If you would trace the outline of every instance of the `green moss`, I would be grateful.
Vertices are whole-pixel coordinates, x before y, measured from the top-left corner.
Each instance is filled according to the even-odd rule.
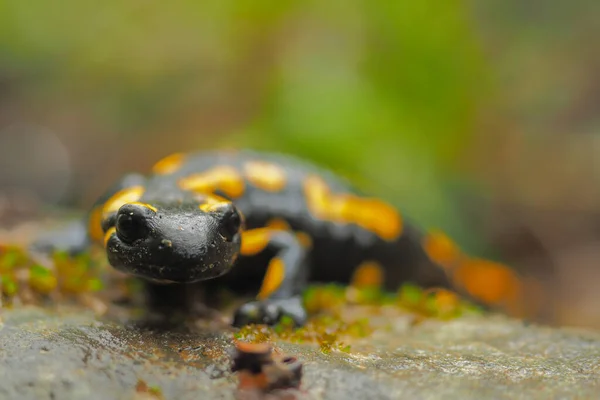
[[[413,307],[418,305],[422,301],[423,295],[423,289],[413,284],[408,284],[404,284],[398,291],[398,300],[400,304],[409,307]]]
[[[412,284],[406,284],[401,287],[397,294],[397,305],[402,308],[423,318],[436,318],[445,320],[459,317],[465,314],[479,313],[483,311],[479,307],[464,299],[455,293],[445,289],[424,289]]]
[[[14,279],[10,276],[5,274],[0,277],[2,292],[2,294],[8,297],[12,297],[16,294],[18,290],[18,286]]]
[[[148,393],[156,397],[161,398],[163,397],[162,390],[159,386],[153,385],[155,386],[150,386],[148,389]]]
[[[325,310],[331,310],[341,306],[346,302],[345,296],[346,292],[345,288],[343,286],[334,284],[329,284],[327,285],[319,285],[309,286],[305,291],[303,297],[303,303],[308,312],[312,314]]]
[[[426,290],[411,284],[404,285],[395,293],[388,293],[378,288],[359,288],[331,284],[310,286],[304,293],[304,303],[311,316],[305,327],[295,328],[292,319],[285,318],[273,328],[262,325],[249,325],[240,329],[235,335],[235,339],[257,343],[283,341],[298,343],[312,343],[317,345],[325,355],[333,351],[349,352],[351,348],[347,342],[370,335],[375,328],[369,325],[373,315],[379,313],[385,307],[392,307],[398,312],[416,315],[417,321],[426,318],[449,319],[456,318],[467,313],[477,312],[479,308],[462,299],[456,294],[447,290]]]
[[[27,257],[25,251],[19,247],[16,246],[0,245],[0,273],[6,273],[11,271],[27,262]]]
[[[21,290],[28,289],[33,293],[43,297],[54,292],[65,294],[75,294],[97,292],[103,289],[103,269],[98,257],[94,257],[92,253],[86,253],[73,257],[64,252],[54,252],[47,263],[41,264],[36,260],[23,248],[16,246],[0,245],[0,274],[2,285],[2,295],[6,301],[11,302],[21,294]]]
[[[356,287],[331,284],[310,286],[305,292],[303,298],[306,309],[310,314],[327,313],[339,313],[341,309],[349,305],[371,306],[378,307],[393,305],[412,313],[428,317],[450,318],[459,316],[466,312],[472,312],[478,310],[476,306],[450,291],[443,289],[434,289],[426,290],[414,284],[406,283],[395,293],[387,292],[377,287],[356,288]]]
[[[33,264],[29,270],[30,274],[29,279],[29,284],[31,288],[40,293],[44,293],[45,294],[49,293],[55,289],[57,285],[57,280],[53,273],[47,268],[43,266],[37,264]]]
[[[54,264],[54,268],[58,278],[58,284],[61,291],[67,293],[82,293],[98,291],[102,289],[103,285],[100,276],[102,272],[97,262],[92,258],[90,253],[83,253],[74,257],[62,252],[55,252],[52,257]]]
[[[149,385],[144,381],[140,379],[137,383],[135,389],[137,393],[142,394],[145,398],[164,399],[163,393],[161,388],[157,385]]]
[[[318,345],[323,354],[327,354],[333,351],[349,352],[351,347],[344,340],[369,336],[372,331],[369,326],[368,319],[360,319],[355,321],[349,322],[344,321],[337,316],[321,314],[310,318],[306,325],[297,329],[291,320],[283,320],[278,324],[272,327],[264,325],[249,325],[242,328],[233,335],[238,340],[256,343],[272,342],[279,341],[286,341],[294,343],[310,343]]]
[[[9,270],[11,269],[17,264],[19,256],[17,252],[11,251],[7,253],[2,257],[1,265],[3,270]]]
[[[395,293],[389,293],[378,287],[357,287],[334,284],[308,286],[303,295],[303,302],[311,317],[305,326],[296,329],[291,318],[285,318],[275,326],[250,325],[239,330],[235,335],[236,339],[254,342],[267,342],[281,340],[297,343],[312,343],[318,345],[323,353],[334,351],[350,352],[350,342],[354,339],[368,336],[373,330],[369,322],[375,314],[380,314],[384,308],[392,307],[398,311],[415,314],[419,319],[428,318],[450,319],[459,317],[465,313],[481,312],[477,307],[444,290],[424,290],[417,286],[409,284],[404,285]],[[124,296],[132,298],[141,292],[142,282],[135,278],[115,279],[111,269],[106,268],[105,253],[90,251],[75,257],[63,252],[54,252],[48,265],[43,265],[31,259],[21,247],[0,246],[0,276],[2,296],[9,302],[18,296],[25,287],[41,297],[56,293],[63,295],[76,295],[103,291],[107,279],[111,279],[111,288],[122,290]],[[233,298],[230,293],[223,298]]]
[[[90,278],[87,282],[87,284],[89,291],[93,292],[97,292],[103,289],[104,285],[102,281],[98,278]]]

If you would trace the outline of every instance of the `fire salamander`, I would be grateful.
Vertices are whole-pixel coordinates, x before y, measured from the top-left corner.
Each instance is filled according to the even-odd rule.
[[[174,289],[164,290],[164,283],[189,283],[212,280],[203,286],[225,285],[236,290],[256,290],[256,299],[240,307],[234,314],[233,324],[238,326],[250,323],[275,324],[285,315],[300,325],[307,319],[300,296],[309,281],[352,283],[359,285],[378,284],[387,289],[396,289],[401,282],[411,281],[426,287],[451,287],[486,304],[498,304],[513,300],[517,294],[519,281],[510,269],[494,262],[469,258],[442,232],[422,233],[391,205],[379,199],[364,196],[339,177],[326,170],[289,156],[248,151],[218,151],[170,155],[153,166],[151,176],[127,175],[95,203],[87,221],[87,234],[71,247],[84,247],[90,242],[97,242],[105,247],[109,263],[118,270],[146,279],[153,295],[151,303],[164,305],[193,285],[165,285]]]

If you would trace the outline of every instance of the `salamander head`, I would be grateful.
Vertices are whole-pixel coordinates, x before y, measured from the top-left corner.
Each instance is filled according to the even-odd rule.
[[[189,283],[214,278],[227,273],[234,263],[239,252],[241,239],[241,215],[230,201],[210,196],[199,204],[194,202],[166,204],[154,204],[135,202],[122,205],[112,220],[112,227],[107,230],[105,241],[108,259],[111,265],[121,271],[152,280]]]

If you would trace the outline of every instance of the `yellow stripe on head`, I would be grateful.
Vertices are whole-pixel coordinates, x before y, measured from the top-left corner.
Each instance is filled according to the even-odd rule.
[[[113,195],[110,199],[105,202],[102,211],[103,216],[118,211],[120,207],[125,204],[139,201],[143,194],[145,190],[143,186],[133,186],[122,190]]]
[[[116,234],[116,228],[114,227],[112,227],[108,229],[104,236],[103,244],[104,242],[104,247],[106,247],[108,242],[113,235]]]
[[[258,295],[257,296],[258,300],[263,300],[267,298],[279,288],[285,277],[285,265],[282,259],[278,258],[273,258],[269,264],[266,273],[264,277],[263,282]]]
[[[88,221],[88,234],[92,241],[100,243],[103,239],[104,233],[102,229],[102,212],[104,206],[100,205],[95,207],[91,212]]]
[[[154,206],[147,203],[140,202],[136,201],[132,202],[126,204],[130,204],[139,206],[147,208],[156,213],[158,212],[158,209]]]
[[[216,195],[208,195],[203,197],[199,199],[202,203],[198,206],[202,211],[207,212],[214,212],[232,203],[226,199]]]

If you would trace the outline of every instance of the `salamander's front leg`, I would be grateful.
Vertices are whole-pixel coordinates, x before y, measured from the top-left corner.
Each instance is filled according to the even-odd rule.
[[[260,290],[256,301],[249,302],[238,309],[234,317],[234,326],[240,326],[252,323],[256,323],[272,325],[280,321],[282,317],[289,317],[298,325],[303,325],[306,320],[306,312],[302,304],[301,293],[307,282],[306,250],[292,232],[267,228],[260,228],[243,232],[242,237],[241,255],[250,256],[258,254],[267,248],[274,250],[275,255],[270,261]]]

